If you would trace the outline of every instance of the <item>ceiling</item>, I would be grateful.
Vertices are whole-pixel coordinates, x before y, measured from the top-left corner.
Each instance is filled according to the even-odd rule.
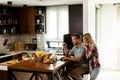
[[[10,1],[12,2],[12,6],[21,6],[25,5],[30,6],[45,6],[58,5],[63,5],[76,4],[82,4],[82,1],[84,0],[0,0],[0,4],[5,5],[7,5],[7,2]]]

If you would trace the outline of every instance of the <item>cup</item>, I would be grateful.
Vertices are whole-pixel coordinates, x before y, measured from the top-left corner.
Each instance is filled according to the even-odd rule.
[[[38,14],[42,14],[42,11],[40,10],[39,9]]]
[[[38,20],[37,18],[37,24],[41,23],[40,22],[39,18]]]

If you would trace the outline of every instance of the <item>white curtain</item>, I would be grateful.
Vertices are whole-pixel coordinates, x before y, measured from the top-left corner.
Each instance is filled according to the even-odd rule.
[[[69,31],[68,26],[68,6],[48,6],[46,12],[46,16],[47,20],[46,18],[47,22],[46,20],[47,32],[47,40],[52,40],[50,41],[54,40],[58,40],[62,41],[63,39],[63,35],[68,33],[68,29]]]
[[[106,5],[102,5],[101,10],[100,8],[97,12],[97,28],[96,26],[97,30],[97,41],[99,52],[101,67],[101,68],[108,69],[120,69],[119,63],[120,63],[119,61],[120,59],[119,60],[120,56],[119,58],[120,54],[120,36],[119,38],[120,30],[120,14],[118,15],[117,7],[112,4],[104,4]],[[120,8],[119,11],[120,13]]]
[[[47,33],[47,39],[51,39],[49,40],[53,39],[56,39],[57,37],[57,8],[55,7],[47,7],[46,10],[46,25],[47,29],[46,27]]]

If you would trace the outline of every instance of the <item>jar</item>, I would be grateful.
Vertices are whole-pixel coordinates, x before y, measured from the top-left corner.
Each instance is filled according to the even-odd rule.
[[[40,10],[38,10],[38,14],[42,14],[42,11]]]

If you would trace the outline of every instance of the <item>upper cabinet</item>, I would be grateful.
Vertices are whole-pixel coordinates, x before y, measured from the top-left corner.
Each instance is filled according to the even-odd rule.
[[[34,33],[34,7],[24,7],[20,8],[20,29],[21,33]]]
[[[40,33],[40,34],[44,32],[45,32],[45,14],[46,14],[45,10],[46,12],[45,7],[24,7],[20,9],[20,27],[21,33],[25,33],[32,34]]]
[[[46,31],[45,27],[46,28],[45,26],[46,22],[45,24],[46,20],[45,16],[46,14],[46,10],[45,9],[47,8],[43,7],[35,7],[35,32],[38,33],[46,32],[45,29]]]
[[[40,34],[44,32],[46,32],[46,7],[41,6],[23,7],[16,7],[4,6],[0,5],[0,34],[17,34],[15,33],[22,34]]]
[[[0,6],[0,34],[6,34],[11,33],[9,34],[19,33],[19,18],[20,20],[19,13],[19,8],[12,7],[6,6]]]

